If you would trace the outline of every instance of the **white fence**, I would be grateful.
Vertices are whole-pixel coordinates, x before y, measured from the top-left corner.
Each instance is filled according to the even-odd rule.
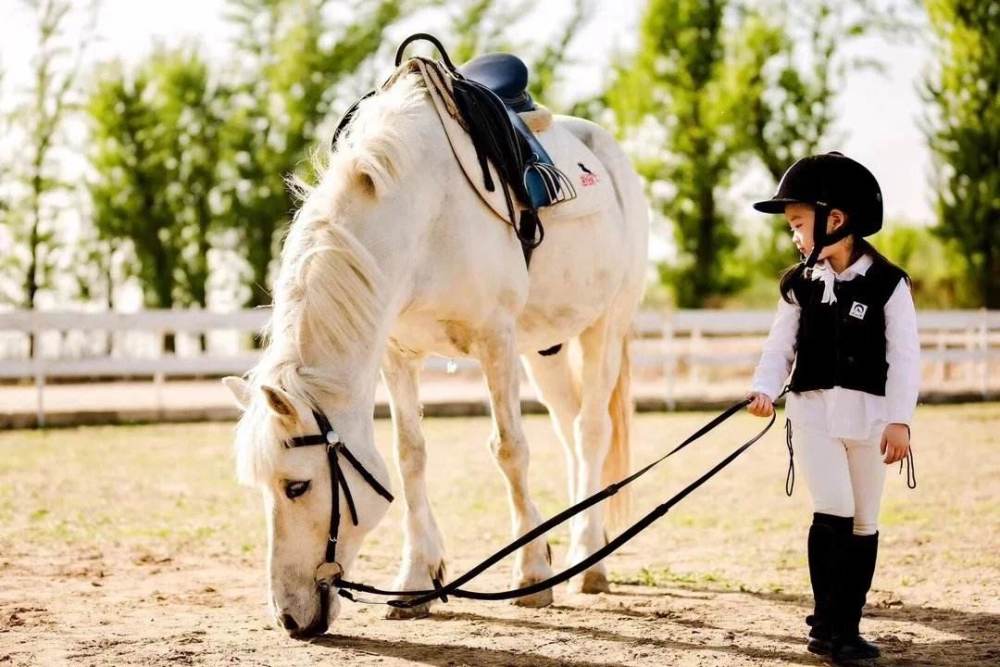
[[[37,388],[38,422],[44,423],[44,388],[48,379],[151,377],[159,387],[168,377],[215,376],[244,373],[256,362],[259,352],[252,349],[250,333],[260,330],[270,313],[266,310],[246,310],[224,313],[190,310],[94,313],[21,311],[0,313],[0,380],[33,380]],[[644,311],[637,318],[633,357],[637,372],[663,378],[663,392],[669,406],[674,400],[678,378],[685,377],[696,383],[715,382],[719,374],[736,372],[747,375],[758,357],[761,342],[770,327],[773,311],[731,311],[683,310],[668,312]],[[1000,311],[926,311],[919,314],[926,384],[942,389],[959,367],[965,380],[965,387],[986,397],[996,390],[991,385],[991,368],[1000,358]],[[162,354],[161,341],[168,332],[178,336],[177,354]],[[34,336],[38,353],[27,359],[28,338]],[[444,370],[444,360],[429,360],[430,370]],[[203,335],[209,343],[203,353],[198,342]],[[475,368],[474,362],[458,362],[460,368]]]

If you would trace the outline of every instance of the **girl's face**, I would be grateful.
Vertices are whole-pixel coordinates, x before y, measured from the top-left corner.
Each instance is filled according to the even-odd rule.
[[[813,231],[815,220],[815,209],[813,205],[801,203],[786,204],[784,214],[792,232],[793,242],[801,255],[808,257],[813,248]],[[825,246],[819,255],[819,259],[825,259],[847,248],[850,242],[849,236],[831,245]],[[827,234],[844,225],[845,217],[842,211],[834,208],[827,217]]]

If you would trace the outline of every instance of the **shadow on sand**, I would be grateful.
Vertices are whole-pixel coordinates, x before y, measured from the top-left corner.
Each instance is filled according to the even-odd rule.
[[[460,664],[554,667],[567,664],[567,659],[546,657],[534,651],[553,642],[544,639],[568,635],[573,639],[556,641],[595,641],[620,643],[638,650],[646,648],[668,652],[693,651],[768,661],[823,664],[804,650],[804,636],[757,632],[751,625],[739,633],[759,637],[787,646],[787,650],[750,647],[728,642],[695,643],[650,636],[636,636],[602,628],[600,621],[590,625],[571,625],[560,619],[545,618],[542,611],[537,619],[513,618],[468,612],[452,612],[440,608],[426,621],[408,622],[477,622],[499,627],[510,627],[537,633],[540,642],[536,647],[527,646],[521,651],[465,646],[458,644],[434,644],[334,635],[327,635],[314,641],[315,645],[407,660],[417,663],[442,666]],[[868,633],[884,650],[879,665],[969,665],[1000,664],[1000,615],[933,607],[893,607],[872,609],[865,617],[921,625],[959,638],[931,643],[918,643],[889,634]],[[681,615],[666,617],[653,611],[560,605],[553,609],[620,618],[624,616],[726,633],[727,629],[699,620],[688,620]],[[744,595],[774,603],[799,607],[804,615],[812,600],[806,596],[763,592],[742,592],[684,587],[683,591],[699,599],[728,595]],[[592,667],[617,663],[574,659],[571,664]],[[621,597],[648,597],[628,592]]]

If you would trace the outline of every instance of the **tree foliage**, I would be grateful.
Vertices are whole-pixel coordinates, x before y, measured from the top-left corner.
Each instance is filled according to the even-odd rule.
[[[326,0],[230,0],[228,17],[238,27],[237,60],[244,66],[233,91],[224,132],[225,148],[222,221],[240,237],[239,250],[249,269],[250,290],[245,305],[253,307],[271,303],[268,287],[282,232],[286,228],[295,204],[285,180],[294,173],[309,177],[309,149],[319,144],[318,127],[329,113],[340,83],[349,78],[382,44],[384,31],[405,13],[409,5],[401,0],[382,0],[370,3],[333,3]],[[337,23],[330,18],[333,10],[337,10]]]
[[[736,58],[732,72],[746,102],[736,108],[748,153],[764,167],[775,183],[795,160],[807,155],[836,148],[836,114],[835,101],[852,74],[864,70],[882,71],[883,63],[874,57],[863,58],[849,55],[849,48],[856,40],[876,34],[887,37],[908,33],[912,28],[891,3],[878,6],[870,0],[809,0],[803,3],[784,0],[759,0],[743,5],[739,10],[742,20],[734,52]],[[771,274],[787,265],[795,254],[784,220],[778,218],[764,234],[769,251],[763,255],[760,269]]]
[[[446,46],[450,45],[449,54],[457,66],[476,56],[495,51],[504,51],[518,54],[529,67],[529,93],[538,101],[550,106],[555,104],[554,93],[562,68],[569,63],[568,50],[579,31],[591,20],[596,6],[594,0],[572,0],[567,18],[555,27],[554,32],[537,44],[526,43],[514,36],[513,26],[537,9],[537,4],[528,0],[465,0],[449,5],[450,24]]]
[[[4,167],[9,174],[3,211],[13,250],[0,258],[0,284],[10,290],[0,294],[3,300],[28,309],[35,307],[40,292],[53,286],[64,240],[59,231],[59,217],[66,207],[58,205],[60,197],[67,198],[76,185],[68,180],[64,161],[68,140],[65,135],[66,123],[76,107],[76,90],[83,57],[93,33],[93,22],[96,16],[96,3],[90,3],[81,8],[66,0],[22,0],[37,20],[36,51],[31,63],[31,81],[24,100],[14,108],[11,127],[23,149]],[[83,30],[73,21],[83,17]]]
[[[776,182],[794,159],[818,151],[835,126],[835,98],[851,72],[879,65],[875,61],[848,57],[845,48],[856,37],[897,28],[901,23],[890,13],[876,11],[868,0],[790,2],[786,0],[650,0],[643,16],[637,53],[619,63],[615,80],[599,102],[612,109],[624,137],[629,141],[660,216],[671,224],[679,256],[661,267],[661,278],[672,285],[679,306],[707,306],[742,288],[753,270],[771,272],[788,263],[793,255],[787,231],[777,225],[753,254],[761,254],[759,267],[746,266],[747,251],[736,257],[739,241],[723,196],[734,175],[760,163]],[[582,111],[594,116],[592,105]]]
[[[639,48],[634,58],[620,65],[616,80],[606,97],[622,130],[631,143],[639,172],[649,181],[654,207],[672,225],[679,256],[672,265],[661,267],[664,279],[672,282],[677,303],[684,307],[704,306],[709,296],[730,293],[739,286],[739,278],[725,259],[738,245],[728,217],[719,204],[717,191],[729,182],[741,144],[734,120],[734,106],[743,102],[727,74],[730,62],[727,47],[725,19],[726,2],[718,0],[650,0],[641,22]]]
[[[131,73],[119,63],[104,68],[87,104],[92,132],[90,157],[94,172],[90,187],[94,209],[93,220],[99,239],[128,244],[132,252],[131,274],[139,279],[146,307],[206,306],[211,236],[217,225],[213,202],[222,147],[221,134],[226,95],[215,83],[205,61],[192,49],[158,52]]]
[[[936,36],[937,66],[925,83],[925,96],[932,106],[924,126],[935,158],[938,224],[935,231],[957,247],[964,261],[968,278],[975,287],[975,301],[989,308],[1000,308],[1000,3],[971,0],[928,0],[927,7]]]

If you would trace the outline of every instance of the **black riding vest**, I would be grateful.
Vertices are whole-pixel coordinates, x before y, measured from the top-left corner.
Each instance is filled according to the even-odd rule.
[[[808,279],[803,264],[795,268],[790,289],[801,308],[796,343],[797,352],[790,387],[793,392],[827,389],[837,386],[884,397],[888,366],[886,355],[885,316],[884,307],[905,273],[897,267],[879,262],[871,265],[864,276],[859,275],[848,281],[836,281],[834,289],[837,300],[834,304],[821,303],[824,288],[823,281]]]

